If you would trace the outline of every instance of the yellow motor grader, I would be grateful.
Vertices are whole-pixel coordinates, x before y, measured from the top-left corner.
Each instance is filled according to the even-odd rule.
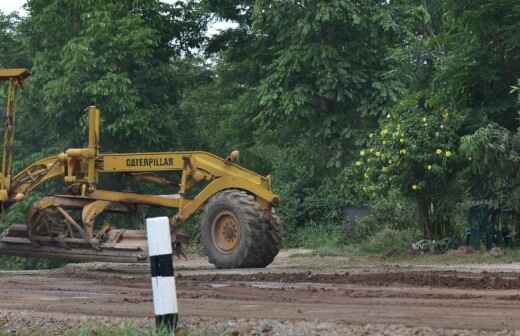
[[[5,230],[0,237],[0,254],[6,255],[47,258],[55,258],[77,261],[139,262],[147,259],[145,233],[141,230],[117,228],[107,223],[97,223],[95,218],[102,218],[101,214],[120,214],[135,215],[142,206],[177,208],[177,212],[170,219],[173,234],[177,235],[176,241],[183,241],[176,228],[201,209],[200,236],[210,262],[220,268],[251,267],[264,267],[272,262],[280,247],[280,220],[274,213],[273,207],[280,199],[272,192],[270,177],[261,176],[236,164],[239,152],[234,150],[226,159],[204,152],[100,153],[100,111],[94,106],[88,107],[88,146],[84,148],[71,148],[55,156],[42,159],[12,175],[13,147],[15,123],[15,105],[16,91],[30,74],[27,69],[0,69],[0,81],[6,83],[6,104],[4,116],[4,140],[0,184],[0,203],[3,212],[12,205],[25,199],[36,188],[50,179],[62,178],[66,190],[63,194],[47,196],[33,203],[28,211],[26,224],[15,224]],[[165,195],[152,195],[99,189],[98,175],[112,173],[125,174],[145,183],[154,183],[173,191]],[[174,181],[168,177],[170,172],[178,178]],[[200,191],[193,195],[193,190]]]

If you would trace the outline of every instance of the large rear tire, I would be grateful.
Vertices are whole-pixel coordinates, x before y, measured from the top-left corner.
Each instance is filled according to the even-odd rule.
[[[279,251],[281,242],[281,221],[275,214],[269,213],[258,204],[254,196],[244,191],[230,189],[218,193],[207,202],[201,222],[201,241],[207,253],[209,262],[220,268],[265,267],[271,263]]]

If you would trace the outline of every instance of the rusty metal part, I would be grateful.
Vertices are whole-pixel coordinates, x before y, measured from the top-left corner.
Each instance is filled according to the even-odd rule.
[[[62,207],[58,206],[56,208],[64,218],[67,224],[70,237],[74,237],[74,234],[72,228],[76,229],[82,239],[88,239],[89,236],[87,234],[79,224],[62,208]]]
[[[32,214],[31,221],[28,222],[28,232],[29,238],[33,241],[37,241],[37,237],[45,236],[55,238],[65,238],[67,234],[67,230],[68,228],[63,219],[59,213],[56,208],[48,208],[44,209],[37,209],[30,214]]]
[[[94,231],[94,224],[96,217],[104,211],[127,213],[132,210],[127,205],[100,200],[94,200],[78,196],[70,195],[44,197],[33,204],[28,213],[27,221],[28,233],[29,238],[34,241],[39,240],[34,237],[51,237],[74,238],[82,239],[95,245],[97,236]],[[69,212],[73,210],[81,211],[81,218],[76,218]],[[103,230],[107,232],[106,226]]]
[[[136,262],[140,263],[147,262],[147,253],[146,238],[143,231],[133,230],[111,230],[107,242],[100,245],[100,249],[93,249],[90,243],[83,239],[65,238],[62,242],[63,244],[58,243],[55,238],[47,237],[39,237],[39,243],[35,244],[28,236],[28,229],[26,225],[21,224],[17,224],[4,231],[0,237],[0,253],[3,255],[50,259],[58,259],[62,260],[83,262],[87,261],[116,262]]]
[[[237,218],[232,212],[228,211],[222,211],[218,215],[213,222],[212,227],[212,237],[214,245],[219,251],[225,254],[231,254],[240,243],[240,224]]]
[[[103,224],[100,229],[96,230],[94,225],[96,217],[105,211],[120,213],[133,213],[137,208],[130,205],[100,200],[74,195],[58,195],[43,198],[33,204],[29,211],[27,219],[27,225],[15,225],[6,230],[0,237],[0,254],[17,256],[49,258],[80,261],[139,262],[146,258],[146,236],[143,230],[129,230],[113,228],[110,224]],[[172,225],[172,233],[175,243],[176,255],[185,257],[181,244],[189,242],[189,237],[183,233],[178,231],[176,225]]]
[[[88,237],[94,237],[94,226],[95,218],[104,211],[112,204],[108,201],[99,200],[90,203],[85,206],[82,211],[82,222],[86,233]]]
[[[107,236],[106,235],[112,228],[112,226],[108,223],[104,223],[100,229],[101,230],[98,230],[96,234],[95,239],[100,240]]]

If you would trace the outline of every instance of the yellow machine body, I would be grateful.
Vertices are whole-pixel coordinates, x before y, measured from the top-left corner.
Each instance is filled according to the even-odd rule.
[[[45,236],[41,236],[42,227],[56,221],[41,212],[47,209],[62,216],[69,234],[67,242],[79,243],[83,240],[96,247],[99,243],[98,237],[110,230],[105,228],[96,233],[94,229],[94,218],[105,210],[126,212],[130,206],[147,205],[178,209],[176,215],[171,218],[172,225],[177,225],[188,219],[214,196],[226,190],[244,191],[255,198],[255,209],[261,209],[262,213],[271,216],[272,208],[279,200],[278,196],[272,192],[270,176],[263,176],[242,167],[234,162],[238,157],[238,151],[232,152],[228,158],[224,159],[209,153],[200,151],[133,153],[100,153],[100,137],[101,113],[97,107],[91,106],[86,109],[89,121],[88,134],[88,146],[83,148],[70,148],[57,155],[39,160],[33,163],[13,176],[11,172],[12,158],[11,150],[14,137],[15,90],[30,73],[23,69],[0,70],[0,80],[9,80],[4,127],[4,149],[0,182],[0,203],[4,209],[25,199],[30,192],[43,183],[51,179],[62,178],[65,185],[70,192],[66,195],[51,196],[36,202],[28,216],[28,237],[34,242],[54,241],[61,235],[47,232]],[[177,193],[165,195],[151,195],[100,189],[98,183],[99,174],[125,174],[144,182],[150,182],[170,187]],[[221,230],[215,233],[227,238],[234,228],[225,223],[217,225]],[[4,236],[4,241],[17,242],[18,236],[24,229],[19,226],[16,230]],[[178,172],[181,178],[177,181],[172,181],[154,173]],[[65,210],[69,209],[82,209],[82,224]],[[203,186],[195,196],[187,197],[188,192],[195,186]],[[31,221],[45,223],[35,229],[31,229]],[[122,240],[116,235],[115,240]],[[239,239],[235,237],[238,245]]]
[[[8,195],[6,202],[16,202],[21,200],[31,191],[42,183],[52,178],[63,176],[65,185],[75,185],[79,188],[81,197],[117,202],[153,205],[180,209],[175,219],[185,221],[213,195],[225,189],[241,189],[255,195],[268,207],[278,202],[278,196],[271,191],[270,178],[259,175],[232,162],[209,153],[200,151],[108,154],[99,154],[98,149],[100,118],[100,111],[93,106],[88,108],[89,118],[89,147],[68,149],[64,153],[37,161],[14,176],[7,184],[11,188],[2,188],[0,192]],[[177,197],[171,197],[167,195],[148,195],[100,190],[97,187],[98,175],[105,173],[134,173],[136,177],[161,184],[169,183],[158,176],[142,174],[157,172],[182,172]],[[186,199],[184,195],[190,188],[202,182],[208,182],[207,186],[194,198]]]

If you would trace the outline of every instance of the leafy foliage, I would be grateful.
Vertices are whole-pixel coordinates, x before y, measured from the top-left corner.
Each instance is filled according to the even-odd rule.
[[[460,232],[463,205],[473,200],[494,199],[499,206],[518,210],[518,128],[520,61],[520,4],[513,0],[425,0],[367,1],[345,0],[272,1],[262,0],[192,0],[166,4],[157,0],[89,1],[29,0],[27,17],[0,14],[0,66],[30,66],[34,77],[20,98],[15,168],[19,168],[36,159],[81,143],[86,128],[83,108],[95,102],[104,111],[102,147],[109,152],[202,149],[223,155],[240,148],[242,164],[265,175],[272,174],[275,187],[283,201],[278,210],[286,221],[287,245],[312,244],[309,232],[340,232],[344,207],[370,205],[374,215],[359,226],[353,237],[330,240],[335,244],[363,240],[384,230],[383,236],[420,229],[429,239]],[[233,22],[232,27],[210,35],[206,34],[208,23],[220,21]],[[112,179],[108,183],[125,185],[124,180]],[[49,185],[40,191],[44,194],[57,186]]]
[[[427,236],[442,235],[449,232],[435,232],[447,219],[452,201],[445,193],[456,193],[458,185],[455,180],[459,164],[456,151],[458,138],[456,131],[460,122],[457,115],[444,108],[435,108],[432,101],[425,101],[419,97],[412,97],[407,100],[403,100],[392,112],[382,119],[379,133],[369,133],[368,148],[360,151],[361,160],[356,162],[360,174],[365,181],[364,189],[368,197],[375,198],[394,189],[400,190],[403,194],[416,199]]]
[[[351,145],[378,116],[385,112],[389,104],[396,100],[398,87],[383,78],[391,63],[387,62],[385,56],[393,42],[394,32],[385,21],[385,8],[374,1],[363,2],[339,1],[276,2],[256,1],[253,27],[263,38],[277,42],[272,48],[274,58],[266,69],[266,75],[260,84],[259,91],[260,110],[258,117],[263,126],[276,129],[282,141],[292,142],[301,141],[311,150],[325,147],[330,153],[325,161],[328,167],[340,168],[348,159]]]

